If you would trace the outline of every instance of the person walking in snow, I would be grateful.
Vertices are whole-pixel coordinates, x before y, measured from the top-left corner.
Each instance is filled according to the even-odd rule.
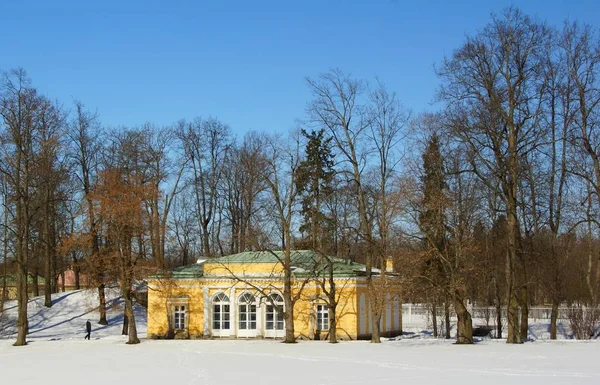
[[[90,340],[91,328],[91,324],[89,320],[87,320],[86,325],[86,329],[87,333],[84,339]]]

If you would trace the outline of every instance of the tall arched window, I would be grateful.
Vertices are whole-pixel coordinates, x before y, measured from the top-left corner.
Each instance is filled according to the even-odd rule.
[[[269,294],[269,298],[267,299],[265,313],[265,330],[284,330],[284,322],[283,311],[284,301],[282,296],[277,293]]]
[[[239,324],[238,326],[240,330],[255,330],[257,327],[257,314],[256,299],[252,294],[248,293],[243,293],[239,298]]]
[[[222,293],[218,293],[213,299],[213,330],[226,330],[230,329],[230,307],[229,298],[226,294]]]

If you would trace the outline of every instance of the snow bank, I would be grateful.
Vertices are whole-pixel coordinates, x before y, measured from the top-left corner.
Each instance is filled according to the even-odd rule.
[[[28,314],[30,333],[27,337],[28,341],[43,340],[81,339],[85,336],[85,322],[89,319],[92,324],[92,338],[105,338],[111,336],[120,336],[123,320],[123,311],[124,303],[118,288],[110,288],[105,289],[106,295],[108,325],[98,325],[99,318],[97,290],[82,290],[53,294],[52,298],[53,306],[49,308],[44,307],[44,297],[36,297],[29,300],[28,307]],[[17,307],[16,301],[10,301],[5,304],[5,310],[0,319],[0,339],[16,339],[16,329]],[[139,305],[134,308],[139,337],[146,337],[147,321],[146,310]]]

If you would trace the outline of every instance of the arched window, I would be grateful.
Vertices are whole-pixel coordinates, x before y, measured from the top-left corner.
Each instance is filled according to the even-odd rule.
[[[226,294],[222,293],[218,293],[213,299],[213,330],[226,330],[230,329],[230,307],[229,298]]]
[[[269,294],[269,298],[267,299],[265,313],[265,330],[284,330],[284,320],[283,313],[284,301],[282,296],[277,293]]]
[[[239,298],[239,324],[238,326],[240,330],[255,330],[257,326],[257,314],[256,299],[252,294],[248,293],[243,293]]]

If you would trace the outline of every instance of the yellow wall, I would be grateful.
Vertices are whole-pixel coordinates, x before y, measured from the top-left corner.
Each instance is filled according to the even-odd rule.
[[[237,276],[246,276],[255,274],[258,275],[265,275],[281,273],[283,272],[282,264],[278,263],[222,263],[205,263],[204,268],[204,275],[207,277],[216,277],[231,276],[233,273]]]
[[[273,291],[282,292],[282,281],[276,280],[258,280],[249,281],[252,285],[246,283],[229,280],[214,281],[201,278],[196,280],[155,280],[149,281],[148,301],[148,337],[166,337],[169,328],[168,321],[168,304],[171,298],[179,301],[187,296],[188,302],[188,327],[189,337],[194,338],[201,337],[204,333],[204,287],[208,287],[208,295],[210,299],[219,292],[223,292],[231,298],[231,288],[236,299],[244,292],[248,291],[256,295],[258,294],[251,285],[270,288],[266,292]],[[340,279],[336,281],[338,300],[337,311],[338,337],[342,339],[356,339],[358,330],[357,319],[358,308],[355,283],[354,279]],[[294,327],[298,337],[311,339],[315,337],[316,318],[314,313],[316,304],[327,304],[321,289],[314,281],[305,286],[299,299],[296,303],[294,309]],[[295,283],[293,289],[295,295],[300,289],[300,283]]]
[[[338,299],[338,303],[336,308],[337,326],[337,334],[340,339],[357,339],[357,333],[358,309],[356,305],[356,283],[354,278],[336,280],[336,295]],[[317,304],[327,304],[326,295],[319,284],[315,283],[311,283],[305,287],[294,309],[294,316],[295,320],[294,325],[295,331],[298,336],[311,339],[315,337],[316,322],[315,309]],[[326,338],[323,334],[320,338]]]
[[[277,264],[263,263],[222,265],[207,263],[204,267],[205,277],[194,279],[168,280],[150,280],[148,295],[148,336],[156,338],[166,337],[169,330],[169,301],[187,301],[188,319],[186,323],[188,327],[187,334],[178,336],[184,338],[197,338],[210,336],[211,322],[207,322],[210,330],[204,331],[204,317],[210,317],[210,307],[206,306],[209,312],[205,315],[205,287],[209,301],[217,292],[223,292],[229,297],[238,298],[243,292],[248,291],[260,297],[254,286],[264,288],[263,294],[275,291],[282,294],[283,282],[279,275],[267,275],[274,271],[281,272],[281,266]],[[370,300],[364,278],[336,278],[336,287],[338,299],[337,312],[337,333],[339,339],[355,339],[368,336],[372,330],[372,321],[369,314]],[[294,308],[294,327],[297,337],[315,339],[316,317],[315,312],[317,304],[328,304],[319,283],[313,280],[304,286],[301,295]],[[382,306],[382,326],[381,330],[384,334],[393,332],[395,328],[394,314],[402,309],[394,310],[394,304],[383,293],[385,302]],[[237,276],[246,276],[245,281],[217,277],[230,275],[232,271]],[[233,330],[237,329],[237,310],[234,310],[236,316],[230,320]],[[302,282],[296,281],[293,285],[294,296],[300,289]],[[261,278],[262,273],[268,276]],[[319,338],[327,338],[322,334]]]
[[[204,296],[202,287],[185,287],[188,286],[198,286],[198,281],[150,281],[148,293],[148,335],[162,336],[166,336],[168,331],[168,315],[167,317],[169,299],[187,297],[188,299],[188,329],[190,336],[201,336],[203,333]]]

